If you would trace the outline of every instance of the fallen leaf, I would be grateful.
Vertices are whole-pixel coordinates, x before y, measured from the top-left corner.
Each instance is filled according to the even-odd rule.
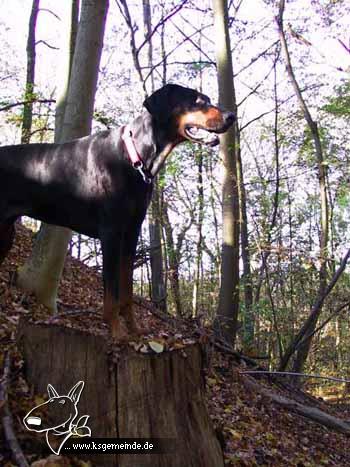
[[[148,344],[151,349],[156,353],[162,353],[164,350],[164,345],[165,344],[154,341],[149,341]]]

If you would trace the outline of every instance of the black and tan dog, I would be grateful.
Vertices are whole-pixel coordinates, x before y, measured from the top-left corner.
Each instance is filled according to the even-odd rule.
[[[104,303],[104,320],[110,324],[113,337],[120,337],[119,312],[124,319],[129,332],[134,333],[137,329],[132,310],[132,291],[133,263],[139,233],[152,194],[152,179],[156,176],[169,154],[175,146],[186,140],[213,146],[219,143],[218,134],[227,131],[234,121],[234,114],[226,112],[211,104],[210,99],[197,91],[169,83],[144,101],[146,110],[128,126],[86,137],[62,144],[37,144],[8,146],[0,148],[0,264],[12,246],[14,235],[14,223],[19,216],[24,215],[52,224],[67,227],[78,232],[101,240],[103,257]]]

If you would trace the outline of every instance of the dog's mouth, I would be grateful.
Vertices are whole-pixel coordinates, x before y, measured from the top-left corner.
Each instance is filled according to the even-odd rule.
[[[40,426],[41,424],[41,417],[31,416],[26,419],[26,424],[29,426]]]
[[[221,131],[208,130],[198,126],[186,125],[184,129],[185,134],[187,139],[194,142],[211,146],[215,146],[219,144],[219,138],[217,134]]]

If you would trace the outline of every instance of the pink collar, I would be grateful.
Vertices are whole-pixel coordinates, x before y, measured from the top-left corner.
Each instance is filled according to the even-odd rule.
[[[152,183],[152,177],[149,175],[144,167],[143,161],[136,148],[133,138],[132,131],[129,125],[127,125],[123,128],[121,137],[124,142],[128,155],[130,159],[135,170],[139,171],[145,183],[149,184]]]

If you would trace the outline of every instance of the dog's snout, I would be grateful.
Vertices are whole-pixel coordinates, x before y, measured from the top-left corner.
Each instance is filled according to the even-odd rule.
[[[224,119],[226,124],[230,126],[234,123],[235,119],[235,114],[232,112],[225,112],[224,115]]]

